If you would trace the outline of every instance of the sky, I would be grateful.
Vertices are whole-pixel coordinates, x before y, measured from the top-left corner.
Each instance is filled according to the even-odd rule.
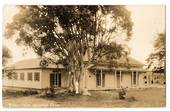
[[[143,63],[146,63],[146,61],[145,61],[153,49],[153,43],[155,39],[157,33],[164,32],[165,32],[165,6],[157,5],[129,5],[131,6],[127,6],[127,8],[131,13],[131,17],[134,24],[133,27],[133,34],[130,41],[128,43],[129,48],[130,46],[131,52],[130,56],[138,60]],[[3,45],[7,46],[10,50],[11,50],[13,58],[10,61],[10,63],[13,63],[23,59],[34,58],[36,57],[36,55],[31,49],[27,50],[24,51],[24,48],[20,46],[16,45],[15,41],[14,39],[10,39],[6,40],[3,36]],[[14,6],[7,6],[7,5],[3,7],[3,31],[5,28],[6,24],[12,22],[12,17],[18,12],[17,8],[13,5]]]
[[[129,47],[131,48],[131,56],[144,63],[145,63],[145,61],[153,49],[153,45],[155,38],[157,34],[158,33],[165,32],[165,7],[160,5],[155,6],[151,5],[144,5],[142,6],[129,6],[127,7],[130,12],[131,10],[131,15],[133,23],[134,22],[132,39],[131,40],[129,43]]]

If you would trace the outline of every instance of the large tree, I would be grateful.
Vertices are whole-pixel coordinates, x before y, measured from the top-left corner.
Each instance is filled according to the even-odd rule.
[[[122,37],[126,40],[130,39],[132,28],[132,24],[130,16],[130,12],[123,6],[104,6],[100,5],[90,6],[83,6],[76,5],[72,6],[18,6],[19,12],[13,17],[13,22],[7,25],[5,34],[7,38],[17,34],[16,42],[32,48],[38,55],[56,64],[60,62],[66,67],[69,75],[73,75],[74,81],[77,81],[79,84],[79,92],[82,92],[84,88],[84,84],[83,81],[85,76],[85,71],[91,63],[94,63],[99,60],[99,58],[103,56],[110,55],[110,59],[116,59],[127,53],[121,45],[116,43],[115,39]]]
[[[149,56],[147,60],[148,64],[148,68],[149,68],[156,72],[164,72],[165,68],[165,33],[161,33],[157,34],[154,44],[154,49],[153,51]]]

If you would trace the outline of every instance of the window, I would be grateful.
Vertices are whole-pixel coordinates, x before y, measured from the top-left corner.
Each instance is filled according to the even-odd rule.
[[[20,80],[24,80],[24,73],[20,73]]]
[[[16,80],[18,79],[18,73],[13,73],[13,79]]]
[[[105,74],[102,74],[102,87],[105,87]]]
[[[39,72],[35,72],[34,75],[34,81],[40,81],[40,73]]]
[[[101,70],[97,70],[96,73],[96,84],[97,88],[98,86],[105,87],[105,75]]]
[[[55,85],[60,87],[61,85],[61,73],[57,72],[56,74],[55,72],[55,78],[54,76],[55,80],[54,82],[56,83],[54,83]]]
[[[97,71],[96,74],[96,84],[97,86],[101,86],[101,75],[100,71]]]
[[[116,71],[116,79],[117,83],[116,81],[117,87],[118,88],[122,87],[121,86],[121,84],[122,78],[121,71]]]
[[[27,72],[28,80],[28,81],[32,81],[32,73],[30,71],[28,74]]]
[[[138,72],[134,71],[133,73],[132,71],[132,84],[134,85],[138,85],[138,78],[139,80],[138,76]]]
[[[8,80],[11,80],[12,78],[12,72],[9,72],[7,75]]]
[[[153,85],[153,80],[151,82]]]
[[[55,74],[55,81],[54,85],[58,85],[58,74]]]
[[[54,74],[52,72],[50,75],[50,85],[51,87],[54,86],[54,80],[55,82],[54,78]]]
[[[121,77],[120,79],[121,75],[120,71],[116,71],[117,79],[119,79],[121,82]]]
[[[147,76],[144,76],[144,79],[147,79]]]
[[[133,72],[133,83],[135,86],[137,82],[136,81],[136,76],[137,78],[136,72]]]

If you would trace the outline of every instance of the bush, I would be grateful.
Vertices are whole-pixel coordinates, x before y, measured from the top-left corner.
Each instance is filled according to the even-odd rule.
[[[34,95],[38,94],[38,91],[30,89],[29,90],[25,90],[23,93],[23,95]]]
[[[22,91],[24,90],[5,90],[1,93],[3,93],[3,96],[26,96],[38,94],[38,91],[36,90],[31,89],[27,89],[27,90]]]
[[[41,96],[52,97],[54,97],[55,93],[54,87],[49,87],[51,88],[46,88],[42,90],[42,92]]]
[[[120,88],[122,89],[118,92],[119,98],[120,99],[125,99],[126,97],[126,92],[124,88]]]

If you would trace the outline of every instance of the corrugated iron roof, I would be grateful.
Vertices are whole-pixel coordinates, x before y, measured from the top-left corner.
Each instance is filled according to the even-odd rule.
[[[40,64],[40,63],[42,59],[40,58],[31,58],[33,59],[28,59],[22,60],[18,62],[16,62],[16,63],[11,65],[5,68],[19,69],[26,69],[41,68],[64,68],[63,65],[59,64],[57,65],[53,64],[49,64],[45,67],[42,67]]]
[[[20,69],[26,69],[41,68],[63,68],[65,67],[61,64],[56,65],[54,64],[48,64],[48,66],[44,67],[41,66],[40,63],[42,59],[40,58],[31,58],[33,59],[28,59],[22,60],[18,62],[7,67],[5,68]],[[138,68],[138,69],[143,70],[143,68],[144,64],[138,61],[133,58],[129,57],[128,60],[128,64],[132,67],[130,67],[131,69]],[[95,68],[100,69],[98,68],[105,69],[112,69],[116,68],[113,66],[111,67],[109,66],[108,68],[108,62],[102,62],[103,65],[99,64],[101,63],[93,65],[89,68],[93,69]],[[127,62],[127,59],[123,58],[122,58],[118,60],[117,59],[118,65],[123,64]],[[127,70],[127,67],[122,67],[121,65],[121,68],[123,68]],[[115,67],[117,68],[119,67]]]
[[[145,72],[148,70],[141,68],[135,68],[131,67],[133,68],[119,67],[115,67],[117,68],[113,67],[101,66],[96,66],[96,65],[90,68],[91,69],[104,70],[115,70],[128,71],[136,71]]]
[[[145,71],[147,70],[143,69],[144,64],[135,59],[131,57],[125,58],[121,57],[121,58],[112,62],[106,61],[102,61],[101,63],[101,61],[97,63],[90,67],[90,69],[95,69],[110,70],[125,70],[134,71],[132,70],[141,71]]]

